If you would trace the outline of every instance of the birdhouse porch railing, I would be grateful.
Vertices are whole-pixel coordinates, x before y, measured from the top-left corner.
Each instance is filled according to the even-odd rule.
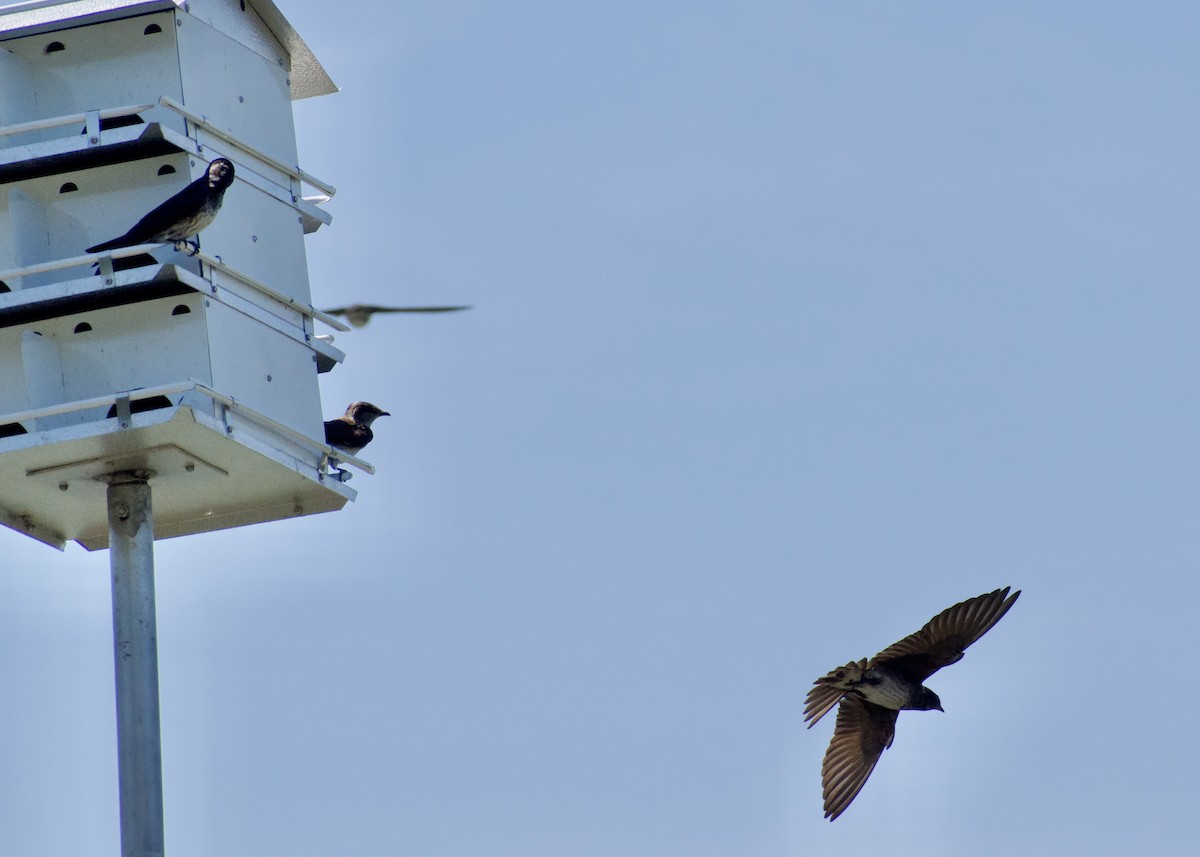
[[[102,287],[117,286],[131,281],[132,277],[121,278],[122,272],[114,271],[113,260],[138,257],[167,245],[163,243],[149,243],[114,249],[0,271],[0,283],[18,282],[28,277],[91,265],[97,266],[93,276],[86,278],[85,282],[98,277],[103,279]],[[196,282],[187,282],[194,288],[216,294],[220,288],[229,288],[230,280],[274,301],[292,308],[307,318],[315,319],[340,332],[347,332],[351,328],[334,316],[282,293],[233,268],[218,257],[199,251],[191,256],[209,266],[208,275],[201,268],[201,277],[206,280],[206,285]],[[8,307],[0,295],[0,315]],[[165,267],[164,263],[144,267],[155,270]],[[214,278],[214,272],[219,272],[229,279]],[[175,270],[175,274],[186,277],[189,272]]]
[[[284,175],[296,186],[293,195],[294,199],[322,203],[337,195],[334,186],[304,171],[299,165],[287,163],[218,126],[206,117],[192,111],[168,96],[162,94],[155,103],[110,107],[4,126],[0,126],[0,178],[17,163],[24,172],[37,171],[39,159],[50,158],[60,161],[66,154],[75,153],[80,167],[89,165],[105,147],[126,146],[144,139],[148,146],[161,140],[178,149],[204,156],[208,147],[198,132],[204,132]],[[146,122],[141,115],[162,106],[182,118],[184,133],[156,121]],[[60,128],[72,128],[71,133],[21,145],[11,139],[22,135],[56,130]],[[319,195],[303,196],[300,188],[304,183],[320,191]],[[81,123],[85,126],[82,134],[73,130]],[[78,154],[92,152],[91,157]],[[61,162],[55,165],[61,171]]]

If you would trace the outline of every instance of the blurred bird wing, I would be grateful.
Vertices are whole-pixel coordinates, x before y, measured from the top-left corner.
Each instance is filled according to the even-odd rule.
[[[803,721],[809,722],[809,729],[814,725],[840,701],[846,691],[861,679],[861,675],[867,666],[866,658],[838,668],[816,680],[807,695]]]
[[[885,662],[888,667],[916,681],[922,682],[936,671],[961,659],[965,649],[980,638],[998,622],[1017,600],[1020,590],[1008,597],[1009,587],[1005,588],[961,602],[939,613],[920,630],[883,650],[871,660],[872,664]]]
[[[352,305],[348,306],[327,309],[323,312],[334,315],[345,315],[349,313],[361,314],[388,313],[420,313],[449,312],[469,309],[470,305],[454,306],[416,306],[396,307],[373,305]]]
[[[417,306],[395,307],[385,307],[373,308],[377,312],[412,313],[436,313],[460,311],[470,309],[471,305],[458,305],[448,306]]]
[[[822,780],[825,817],[834,820],[847,808],[864,786],[883,752],[893,742],[898,711],[881,707],[852,696],[847,696],[842,701],[838,711],[835,731],[822,763]]]

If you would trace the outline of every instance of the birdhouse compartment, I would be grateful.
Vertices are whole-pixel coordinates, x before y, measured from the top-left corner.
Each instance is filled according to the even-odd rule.
[[[63,29],[54,29],[23,36],[5,38],[0,44],[0,125],[9,126],[113,107],[153,104],[148,110],[126,121],[136,126],[159,121],[185,134],[185,118],[156,104],[163,94],[179,101],[184,97],[176,32],[174,4],[167,3],[162,11]],[[77,123],[0,137],[0,148],[19,146],[84,135],[87,129]],[[111,130],[123,120],[104,120],[103,130]]]
[[[80,171],[63,173],[0,184],[0,269],[11,269],[83,255],[86,248],[124,233],[144,214],[184,188],[193,178],[189,157],[180,151],[167,155]],[[13,290],[89,275],[91,268],[87,265],[64,271],[36,274],[7,284]],[[182,258],[168,245],[153,254],[162,259],[174,256],[178,262]]]
[[[160,387],[190,381],[199,382],[308,437],[321,437],[322,425],[313,352],[299,336],[287,336],[234,309],[194,292],[79,312],[0,328],[0,364],[7,368],[0,376],[0,414],[84,401],[116,392]],[[25,430],[42,430],[107,418],[108,406],[41,417]]]
[[[178,152],[166,155],[0,184],[0,271],[84,255],[86,248],[126,233],[142,216],[205,174],[209,162]],[[304,234],[299,212],[278,183],[236,164],[237,176],[226,194],[220,215],[197,239],[203,250],[242,274],[298,302],[310,302]],[[88,276],[94,271],[89,261],[72,268],[5,279],[10,291]],[[169,261],[200,274],[199,262],[166,244],[150,252],[158,262]]]

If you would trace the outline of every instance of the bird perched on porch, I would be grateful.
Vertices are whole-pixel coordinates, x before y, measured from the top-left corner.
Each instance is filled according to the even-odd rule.
[[[368,402],[358,401],[349,405],[344,415],[324,423],[326,444],[351,454],[355,455],[373,439],[372,423],[380,416],[390,416],[389,413]]]
[[[148,243],[172,242],[176,250],[185,250],[192,256],[199,251],[199,243],[188,240],[211,224],[221,207],[224,194],[235,178],[234,163],[224,158],[217,158],[210,163],[204,175],[145,215],[122,236],[87,248],[86,252],[93,253]]]
[[[328,309],[323,311],[331,315],[345,317],[348,323],[355,327],[365,327],[369,322],[373,314],[400,313],[439,313],[459,311],[469,309],[471,306],[437,306],[395,307],[361,304],[352,304],[347,306]]]
[[[849,663],[816,680],[807,695],[804,717],[810,728],[835,706],[839,705],[834,734],[823,761],[822,776],[825,817],[834,820],[847,808],[862,788],[885,749],[892,745],[899,710],[943,710],[939,697],[922,683],[938,670],[962,659],[964,650],[981,637],[1003,617],[1020,595],[1020,590],[1008,596],[1008,587],[961,602],[939,613],[919,631],[886,648],[871,659]]]

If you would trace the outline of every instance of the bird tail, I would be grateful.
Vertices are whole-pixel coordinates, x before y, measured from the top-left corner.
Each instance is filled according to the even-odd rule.
[[[127,245],[121,237],[89,247],[84,251],[87,253],[97,253],[119,248]]]
[[[860,683],[867,668],[867,662],[865,658],[857,662],[851,662],[842,667],[836,669],[816,680],[814,684],[826,685],[843,690],[851,690]]]
[[[809,723],[810,728],[840,702],[846,692],[853,689],[860,680],[867,667],[867,660],[863,659],[857,662],[851,662],[817,679],[807,695],[804,716],[804,721]]]

